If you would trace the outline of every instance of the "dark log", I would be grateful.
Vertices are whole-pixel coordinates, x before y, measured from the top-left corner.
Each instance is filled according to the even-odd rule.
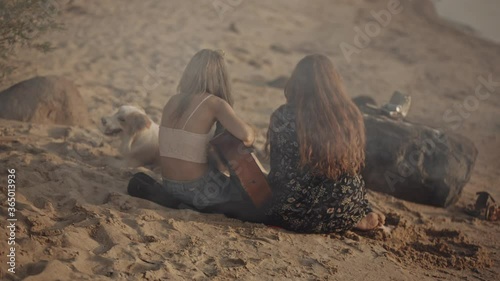
[[[448,133],[424,125],[411,123],[404,120],[397,120],[378,114],[376,110],[361,106],[363,112],[366,129],[366,164],[363,173],[367,188],[392,195],[398,198],[418,203],[442,207],[447,207],[457,202],[465,185],[469,181],[476,159],[478,152],[474,144],[467,138],[456,134]]]

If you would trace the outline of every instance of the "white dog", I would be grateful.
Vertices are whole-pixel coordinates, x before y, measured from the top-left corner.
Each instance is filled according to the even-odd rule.
[[[104,128],[104,134],[110,136],[120,136],[121,139],[120,152],[132,165],[138,165],[159,164],[159,148],[158,144],[159,126],[148,117],[143,109],[133,106],[125,105],[120,107],[118,111],[114,115],[100,118]]]

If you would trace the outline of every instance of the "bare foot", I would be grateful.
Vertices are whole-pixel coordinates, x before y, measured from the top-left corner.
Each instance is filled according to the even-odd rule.
[[[383,214],[372,212],[370,212],[360,221],[358,223],[355,227],[356,229],[364,231],[368,231],[384,225],[385,221],[385,217]]]

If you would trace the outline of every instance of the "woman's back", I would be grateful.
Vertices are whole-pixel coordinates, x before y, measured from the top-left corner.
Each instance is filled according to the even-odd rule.
[[[173,96],[164,108],[161,122],[160,135],[160,151],[166,146],[170,146],[170,155],[175,155],[175,157],[162,156],[161,160],[162,174],[164,178],[180,181],[190,181],[198,178],[202,176],[207,172],[208,168],[206,161],[207,143],[213,135],[213,130],[215,122],[215,116],[211,106],[211,99],[216,99],[217,98],[205,93],[206,94],[193,95],[186,110],[177,120],[171,115],[179,105],[182,97],[178,95]],[[200,161],[200,157],[205,159],[205,161]]]
[[[243,141],[245,145],[250,146],[254,140],[254,134],[252,129],[237,116],[231,106],[224,100],[214,95],[204,93],[202,94],[192,95],[189,100],[186,108],[180,116],[176,119],[173,114],[185,97],[181,95],[176,95],[172,97],[164,108],[160,129],[160,138],[159,140],[162,171],[162,176],[166,179],[181,181],[190,181],[195,180],[206,174],[209,168],[207,162],[208,142],[213,136],[215,129],[214,122],[219,121],[223,127],[237,138]]]

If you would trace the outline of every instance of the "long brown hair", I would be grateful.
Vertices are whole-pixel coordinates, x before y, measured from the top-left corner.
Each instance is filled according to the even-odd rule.
[[[300,61],[293,72],[285,88],[285,94],[288,104],[294,109],[296,116],[296,127],[300,152],[300,163],[301,167],[307,166],[320,173],[330,178],[335,179],[344,174],[354,175],[360,172],[365,160],[365,130],[362,115],[358,109],[348,96],[345,89],[340,75],[329,58],[323,55],[316,54],[307,56]]]
[[[224,57],[224,52],[220,50],[214,51],[216,50],[203,49],[196,53],[189,62],[184,71],[177,88],[177,93],[182,95],[179,105],[172,114],[173,120],[179,120],[189,105],[192,97],[197,94],[208,93],[215,95],[229,103],[232,107],[233,103],[233,99],[231,94],[230,81]]]

